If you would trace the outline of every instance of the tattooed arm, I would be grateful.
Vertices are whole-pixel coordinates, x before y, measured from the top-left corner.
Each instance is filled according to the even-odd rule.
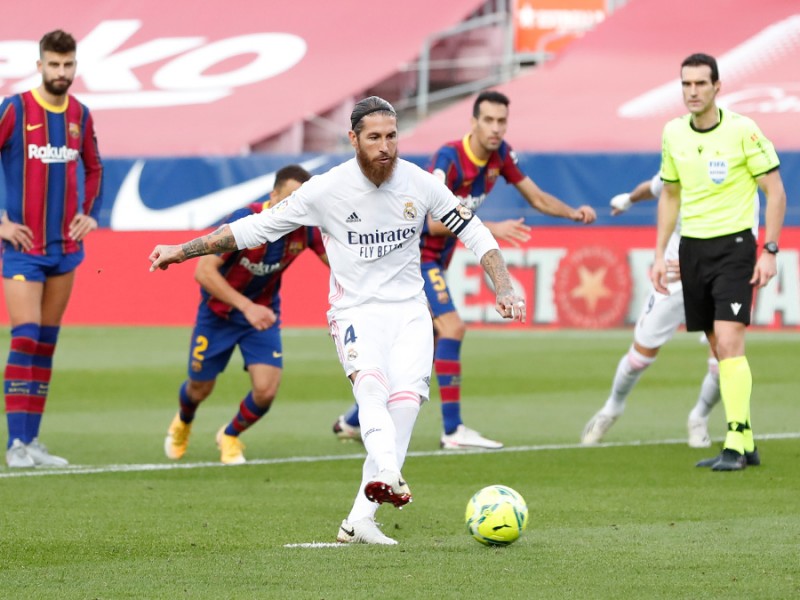
[[[481,265],[495,287],[496,299],[496,311],[505,318],[524,322],[526,314],[524,299],[514,292],[511,278],[502,255],[499,250],[493,249],[486,252],[480,259]]]
[[[233,233],[228,225],[223,225],[212,233],[192,240],[181,245],[157,245],[148,258],[151,262],[150,271],[152,272],[158,269],[166,270],[170,264],[179,263],[189,259],[208,254],[228,252],[238,249]]]
[[[523,298],[514,292],[511,278],[497,243],[486,226],[469,210],[459,205],[443,216],[441,220],[449,230],[456,234],[463,243],[479,257],[482,267],[494,285],[496,296],[496,311],[504,318],[524,322],[526,315],[525,303]]]

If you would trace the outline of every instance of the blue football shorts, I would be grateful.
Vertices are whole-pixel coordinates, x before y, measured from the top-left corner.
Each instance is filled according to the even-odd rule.
[[[223,319],[201,305],[192,335],[188,363],[188,377],[194,380],[206,381],[215,379],[228,365],[234,349],[238,346],[244,360],[245,368],[254,364],[266,364],[282,369],[282,345],[280,333],[280,319],[268,329],[261,331],[257,330],[244,319],[243,315],[237,313],[236,318]]]
[[[3,278],[25,281],[43,282],[49,277],[61,275],[74,271],[83,261],[85,254],[82,248],[77,252],[66,254],[40,255],[33,255],[16,250],[8,243],[4,243],[2,257],[2,272]]]
[[[435,318],[450,312],[457,312],[454,304],[445,279],[445,270],[439,263],[433,262],[426,262],[421,265],[421,271],[424,282],[424,289],[432,316]]]

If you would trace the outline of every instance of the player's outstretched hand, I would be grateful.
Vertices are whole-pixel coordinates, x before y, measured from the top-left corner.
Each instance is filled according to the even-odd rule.
[[[594,209],[590,206],[586,205],[582,205],[573,211],[571,218],[574,221],[579,222],[585,224],[589,224],[593,223],[596,219],[596,213]]]
[[[632,206],[632,202],[630,198],[630,193],[623,193],[615,196],[610,200],[611,212],[611,216],[617,216],[627,211]]]
[[[496,310],[503,318],[521,322],[525,322],[526,316],[526,305],[524,299],[520,296],[512,292],[508,293],[498,293],[496,300]]]
[[[166,270],[170,264],[183,262],[186,258],[181,246],[177,245],[157,245],[148,257],[151,263],[150,273],[158,269]]]
[[[516,219],[510,219],[498,222],[491,223],[485,223],[491,232],[496,239],[508,242],[514,246],[519,247],[521,242],[527,242],[530,238],[530,226],[525,225],[523,217]]]

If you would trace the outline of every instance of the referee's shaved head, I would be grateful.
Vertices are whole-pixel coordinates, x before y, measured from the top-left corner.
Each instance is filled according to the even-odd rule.
[[[362,119],[369,114],[378,113],[387,116],[397,117],[395,110],[389,102],[377,96],[370,96],[359,101],[354,107],[350,117],[352,131],[358,135],[363,128]]]

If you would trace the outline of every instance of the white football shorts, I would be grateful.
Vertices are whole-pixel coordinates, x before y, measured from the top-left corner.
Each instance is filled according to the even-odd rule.
[[[332,309],[328,311],[329,330],[346,375],[367,369],[377,369],[385,374],[389,383],[389,395],[408,390],[418,394],[423,402],[428,400],[433,357],[433,327],[429,309],[423,297],[423,301],[415,300],[392,303],[372,303],[338,310]]]
[[[636,343],[645,348],[659,348],[671,339],[680,325],[684,322],[685,317],[683,297],[681,283],[677,282],[668,285],[670,295],[664,295],[651,288],[650,294],[638,318],[634,331],[634,339]]]

